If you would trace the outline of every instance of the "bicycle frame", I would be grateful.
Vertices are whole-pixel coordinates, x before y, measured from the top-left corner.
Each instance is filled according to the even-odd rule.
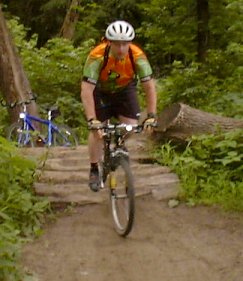
[[[104,132],[103,136],[104,142],[104,159],[101,172],[102,180],[102,187],[104,187],[104,183],[108,178],[108,185],[110,193],[110,198],[112,214],[115,229],[118,234],[125,237],[131,232],[134,221],[135,211],[135,197],[133,175],[130,167],[129,154],[125,146],[125,139],[130,132],[142,132],[143,126],[138,125],[116,124],[109,124],[102,125]]]
[[[132,131],[136,133],[140,132],[143,130],[143,126],[139,125],[116,124],[112,124],[106,123],[108,124],[102,125],[102,129],[104,130],[103,136],[104,144],[104,156],[102,176],[103,176],[102,180],[102,184],[104,187],[104,184],[109,173],[115,170],[117,166],[117,160],[120,155],[129,159],[129,153],[125,148],[125,140],[128,134]],[[111,144],[114,144],[114,147],[112,149]]]
[[[32,115],[27,112],[27,105],[34,101],[37,99],[36,95],[32,94],[33,95],[30,99],[23,101],[16,101],[12,103],[8,104],[1,100],[0,102],[2,106],[7,107],[11,109],[17,106],[20,106],[24,109],[19,114],[19,118],[18,122],[13,123],[9,128],[8,133],[8,139],[11,140],[17,141],[19,146],[34,146],[33,138],[32,137],[36,131],[37,140],[40,144],[44,144],[49,147],[53,145],[68,146],[78,146],[78,140],[74,132],[67,125],[63,124],[56,124],[51,121],[60,114],[58,107],[52,107],[48,109],[48,118],[46,119],[40,118],[37,116]],[[47,130],[45,137],[41,136],[40,131],[35,123],[38,124],[43,124]],[[17,134],[17,140],[16,137],[16,132]]]
[[[24,144],[26,144],[29,142],[30,138],[30,131],[37,131],[34,126],[32,122],[33,121],[35,121],[45,125],[48,127],[48,131],[47,138],[46,140],[42,140],[49,146],[51,146],[52,142],[52,133],[55,131],[59,131],[57,126],[51,122],[51,112],[49,109],[48,114],[48,120],[43,119],[32,115],[27,112],[26,110],[26,106],[24,103],[23,107],[24,107],[23,113],[22,111],[19,115],[19,117],[23,122],[23,129],[26,133],[25,135],[25,139]]]
[[[109,189],[111,209],[115,230],[120,236],[125,237],[131,232],[134,223],[135,211],[135,191],[133,174],[130,166],[129,153],[125,146],[125,140],[130,133],[138,133],[142,132],[144,128],[144,124],[140,125],[120,124],[110,124],[109,121],[104,124],[97,125],[93,127],[90,125],[89,129],[103,131],[103,139],[104,143],[103,160],[99,165],[100,171],[99,169],[101,188],[104,188],[106,180]]]

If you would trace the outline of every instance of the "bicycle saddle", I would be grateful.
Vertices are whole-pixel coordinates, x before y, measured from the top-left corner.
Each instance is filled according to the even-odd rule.
[[[57,117],[60,116],[61,113],[58,107],[59,106],[53,106],[49,108],[48,111],[50,112],[52,120],[53,119]]]

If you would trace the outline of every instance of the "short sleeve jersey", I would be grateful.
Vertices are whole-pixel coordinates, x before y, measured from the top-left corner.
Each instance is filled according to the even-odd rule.
[[[127,54],[124,59],[120,60],[116,60],[109,52],[106,63],[104,62],[105,58],[105,50],[108,43],[101,43],[92,50],[89,55],[84,66],[83,75],[83,80],[94,84],[98,84],[101,89],[106,92],[113,92],[118,91],[127,86],[130,82],[134,80],[137,75],[141,81],[146,81],[150,79],[152,74],[152,70],[148,60],[146,56],[142,50],[137,46],[133,44],[130,44],[131,53],[133,62],[131,59],[131,55]]]

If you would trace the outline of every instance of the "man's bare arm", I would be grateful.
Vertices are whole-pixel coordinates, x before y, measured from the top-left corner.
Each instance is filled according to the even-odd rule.
[[[150,79],[149,81],[143,82],[142,83],[143,88],[146,95],[147,111],[147,113],[155,113],[156,115],[157,107],[157,96],[154,79]]]
[[[94,88],[95,90],[95,85],[92,84],[84,81],[82,81],[81,86],[81,98],[84,108],[87,120],[94,119],[96,119],[95,106],[93,94]]]

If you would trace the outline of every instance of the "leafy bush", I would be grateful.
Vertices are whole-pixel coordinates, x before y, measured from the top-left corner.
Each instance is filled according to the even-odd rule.
[[[158,95],[159,97],[158,102],[159,110],[163,110],[163,108],[173,103],[181,102],[206,111],[212,112],[226,116],[241,118],[243,117],[243,107],[242,82],[240,78],[243,70],[242,67],[230,67],[232,68],[230,72],[224,72],[225,76],[221,77],[219,76],[223,75],[223,70],[219,73],[214,69],[222,69],[221,59],[216,59],[215,54],[205,66],[197,63],[193,63],[186,67],[180,62],[173,62],[173,68],[169,76],[158,80]]]
[[[26,30],[23,25],[19,24],[18,19],[14,18],[8,21],[8,23],[14,38],[17,47],[22,59],[23,65],[31,85],[32,91],[37,94],[37,102],[40,108],[40,112],[44,118],[44,112],[42,112],[42,107],[48,105],[61,105],[62,118],[59,118],[59,123],[64,123],[75,129],[75,131],[82,141],[86,138],[87,131],[82,129],[81,128],[85,122],[84,111],[80,98],[80,85],[83,66],[90,48],[94,45],[94,40],[90,40],[83,42],[81,46],[75,47],[71,41],[61,38],[54,38],[49,40],[44,47],[38,49],[36,46],[37,42],[37,38],[35,34],[28,42],[26,39]]]
[[[166,106],[177,102],[181,102],[198,108],[210,104],[222,90],[220,86],[219,81],[215,76],[209,74],[201,69],[201,65],[197,63],[193,63],[185,68],[181,62],[177,61],[173,63],[173,67],[169,76],[160,80],[158,89],[159,91],[159,108],[162,109]]]
[[[89,46],[93,42],[86,42],[85,47],[74,48],[70,41],[59,38],[55,38],[47,42],[46,46],[38,50],[36,48],[31,50],[23,50],[22,54],[25,67],[32,86],[33,91],[37,93],[38,97],[37,103],[41,106],[45,104],[52,105],[56,104],[61,107],[62,118],[59,118],[59,123],[63,123],[68,125],[75,130],[81,141],[86,137],[81,128],[85,121],[84,110],[81,103],[80,96],[80,84],[83,66]]]
[[[70,96],[62,96],[64,97],[59,97],[56,102],[56,103],[60,109],[61,113],[61,116],[55,120],[59,123],[68,125],[72,128],[76,128],[74,130],[81,143],[86,143],[87,139],[88,132],[86,119],[83,112],[80,101],[78,101],[74,98]]]
[[[32,187],[34,179],[34,174],[36,167],[36,163],[33,161],[26,158],[19,154],[14,146],[9,143],[3,138],[0,137],[0,280],[20,280],[20,273],[17,262],[21,245],[32,235],[37,235],[40,233],[43,214],[48,210],[49,204],[46,200],[38,198],[34,195]]]
[[[243,129],[239,129],[225,133],[219,133],[216,135],[204,135],[192,137],[185,150],[181,151],[175,146],[168,144],[163,145],[157,150],[156,155],[157,159],[160,159],[161,164],[169,165],[178,175],[181,181],[181,197],[185,199],[192,204],[200,203],[207,204],[219,204],[227,209],[243,211]]]
[[[6,129],[6,124],[9,123],[9,118],[7,110],[4,107],[0,106],[0,135],[3,135],[1,136],[5,135],[6,131],[5,133]]]

